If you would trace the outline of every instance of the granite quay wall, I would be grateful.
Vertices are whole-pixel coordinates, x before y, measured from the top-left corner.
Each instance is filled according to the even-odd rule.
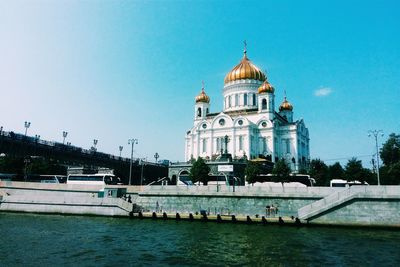
[[[400,226],[400,186],[362,186],[347,188],[309,187],[256,187],[248,186],[236,187],[233,193],[233,187],[220,186],[217,191],[217,186],[192,187],[170,186],[155,186],[151,187],[144,187],[138,194],[135,202],[147,211],[174,213],[194,213],[204,210],[211,214],[250,216],[266,216],[266,206],[274,206],[278,208],[276,216],[290,216],[299,217],[304,222],[312,224],[355,225],[384,226]]]
[[[239,187],[210,185],[210,186],[109,186],[105,188],[126,188],[133,202],[139,206],[143,211],[187,214],[192,213],[199,213],[204,210],[211,215],[234,215],[238,216],[297,217],[303,222],[314,224],[387,226],[400,227],[400,186],[360,186],[348,188],[308,187],[269,187],[237,186]],[[105,189],[101,186],[92,186],[57,184],[46,184],[15,182],[0,182],[0,211],[14,211],[87,214],[114,216],[128,216],[134,206],[120,198],[102,197],[99,192]],[[277,207],[277,212],[267,213],[266,206]]]
[[[138,194],[136,201],[137,204],[147,211],[164,211],[168,213],[193,213],[205,210],[211,214],[217,214],[247,216],[267,216],[266,206],[277,207],[278,211],[274,216],[292,216],[297,217],[297,210],[302,207],[342,189],[334,189],[326,187],[264,187],[242,186],[233,188],[232,186],[221,186],[212,185],[208,186],[160,186],[144,187]]]
[[[72,214],[102,215],[107,216],[129,216],[129,212],[132,211],[132,204],[119,198],[99,197],[99,191],[103,189],[102,186],[87,186],[77,185],[55,184],[44,184],[16,182],[0,182],[0,211],[11,211],[30,212],[49,213]]]

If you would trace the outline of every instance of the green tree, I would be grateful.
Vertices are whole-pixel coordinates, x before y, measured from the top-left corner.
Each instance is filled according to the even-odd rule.
[[[389,135],[388,140],[384,143],[380,152],[380,155],[382,159],[383,165],[380,169],[380,176],[381,184],[390,185],[396,185],[400,184],[400,136],[393,133]]]
[[[260,167],[260,166],[258,163],[250,161],[248,161],[248,163],[245,169],[245,173],[247,182],[252,184],[259,181]]]
[[[384,165],[384,166],[380,168],[380,179],[381,184],[388,185],[399,185],[400,183],[400,162],[394,164],[392,164],[389,166]]]
[[[205,185],[207,185],[208,181],[208,173],[210,172],[210,168],[209,167],[204,161],[201,157],[197,157],[199,158],[195,161],[194,161],[190,170],[189,176],[191,179],[193,183],[200,182],[201,182]]]
[[[332,165],[328,166],[328,176],[329,180],[336,179],[344,179],[345,176],[343,167],[341,166],[339,162],[337,162]]]
[[[393,133],[391,134],[390,134],[388,139],[383,145],[380,152],[380,155],[382,159],[384,165],[389,166],[396,163],[400,162],[400,135],[397,135]]]
[[[329,184],[328,173],[328,167],[322,160],[318,159],[312,159],[310,163],[310,168],[309,172],[310,176],[316,180],[316,184],[320,186],[325,186]]]
[[[17,158],[6,156],[2,156],[4,157],[0,157],[0,172],[3,173],[9,173],[23,175],[24,165],[24,159],[22,158]]]
[[[273,177],[274,177],[273,182],[281,182],[282,184],[290,181],[290,176],[291,170],[289,166],[285,160],[283,159],[279,159],[276,163],[275,161],[274,167],[272,171]]]
[[[345,167],[345,172],[346,180],[349,181],[359,181],[363,183],[367,181],[368,182],[375,183],[372,178],[372,173],[367,169],[363,168],[361,160],[357,160],[357,158],[353,158],[348,161],[348,162]]]

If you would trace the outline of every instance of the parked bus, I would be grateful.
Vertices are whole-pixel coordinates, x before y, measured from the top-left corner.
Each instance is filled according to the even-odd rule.
[[[72,174],[74,175],[69,175],[67,179],[67,184],[77,184],[96,185],[115,185],[120,183],[120,178],[119,178],[112,174]]]
[[[28,175],[26,182],[30,182],[47,183],[65,183],[66,181],[66,176],[60,175]]]
[[[356,180],[354,181],[349,181],[341,179],[332,179],[330,182],[330,187],[348,187],[358,185],[370,185],[366,182],[362,183],[362,182]]]
[[[288,178],[288,182],[284,184],[294,183],[292,184],[295,185],[300,183],[306,186],[314,186],[315,184],[315,179],[311,177],[309,176],[311,175],[301,174],[291,174],[289,180]],[[275,178],[273,174],[269,174],[263,175],[263,174],[259,176],[262,177],[264,181],[269,182],[276,181],[276,176]]]

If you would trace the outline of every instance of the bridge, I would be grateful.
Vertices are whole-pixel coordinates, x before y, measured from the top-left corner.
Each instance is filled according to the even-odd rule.
[[[38,156],[43,158],[56,160],[60,164],[70,166],[100,167],[113,169],[117,175],[121,178],[124,184],[128,184],[130,168],[130,158],[121,157],[100,152],[93,148],[88,150],[73,145],[43,140],[37,137],[28,136],[12,132],[0,131],[0,154],[5,154],[14,157],[23,157]],[[162,164],[153,163],[139,160],[138,158],[134,158],[132,162],[132,185],[140,185],[143,176],[143,184],[147,184],[156,180],[161,177],[168,176],[168,167]]]

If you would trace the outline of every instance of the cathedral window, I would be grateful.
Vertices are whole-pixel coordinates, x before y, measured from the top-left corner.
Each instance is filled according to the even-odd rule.
[[[240,151],[243,150],[243,136],[239,136],[239,149]]]
[[[228,98],[228,107],[231,107],[232,105],[232,100],[230,95]]]
[[[246,94],[244,94],[244,105],[246,106],[248,102],[248,95]]]
[[[267,102],[265,98],[262,100],[262,108],[263,110],[267,109]]]
[[[202,126],[203,129],[206,129],[207,128],[207,124],[204,123]]]
[[[197,117],[201,117],[201,108],[198,108],[197,113]]]
[[[290,153],[290,139],[286,139],[286,153]]]
[[[266,153],[267,151],[267,146],[266,139],[264,136],[262,139],[262,149],[263,153]]]
[[[239,98],[238,94],[235,94],[235,106],[239,106]]]
[[[205,153],[207,149],[206,150],[207,146],[207,139],[202,139],[202,152]]]
[[[267,125],[267,124],[264,120],[261,125],[263,125],[261,126],[265,128]]]
[[[253,106],[256,106],[256,96],[253,92],[252,97],[252,98],[253,104],[252,102]]]
[[[209,112],[209,108],[206,109],[206,114],[210,113]]]
[[[241,125],[239,126],[243,125],[243,120],[239,120],[238,123],[238,125]]]
[[[222,126],[225,124],[225,120],[222,118],[219,120],[219,124]]]

